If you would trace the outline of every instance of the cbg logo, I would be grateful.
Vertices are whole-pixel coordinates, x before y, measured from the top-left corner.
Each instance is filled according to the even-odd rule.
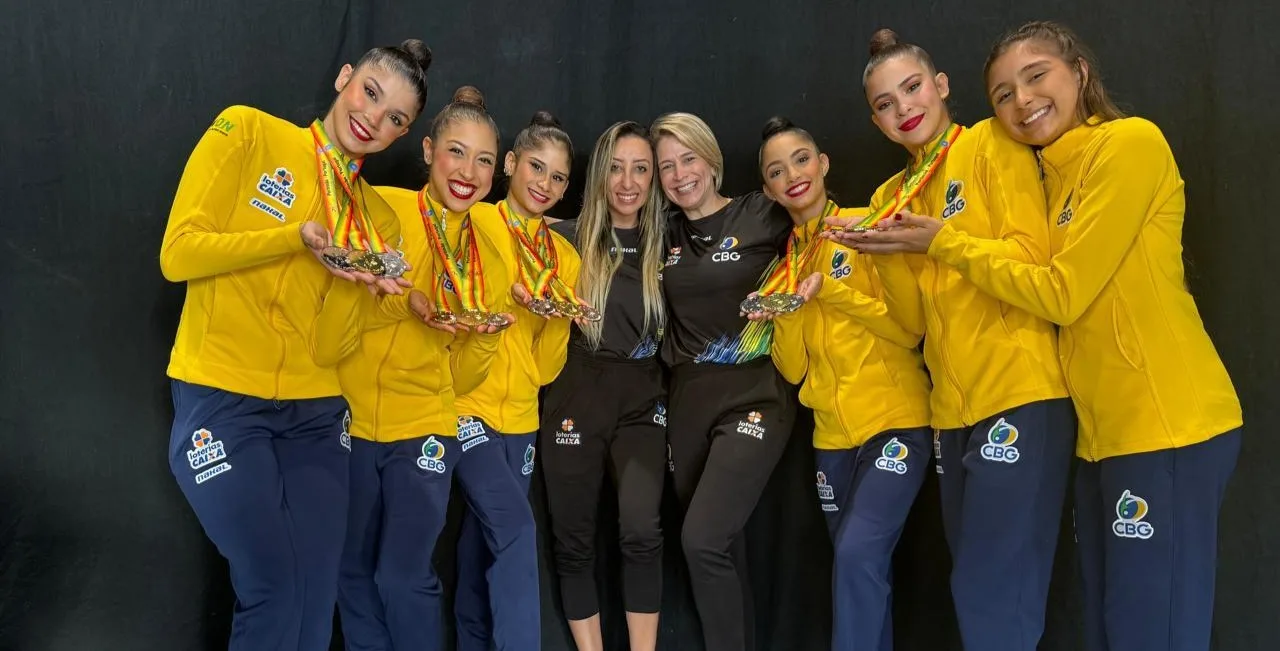
[[[1150,539],[1154,533],[1154,529],[1151,524],[1143,521],[1150,509],[1145,499],[1133,494],[1126,489],[1121,496],[1116,505],[1117,520],[1113,524],[1113,532],[1119,537],[1123,538]]]
[[[966,201],[961,195],[963,192],[963,182],[959,180],[951,180],[948,185],[945,196],[946,205],[941,215],[941,220],[946,221],[966,208]]]
[[[841,279],[851,274],[851,266],[847,264],[848,256],[844,251],[837,251],[832,255],[831,266],[831,277],[835,279]]]
[[[882,449],[882,455],[875,461],[875,467],[879,469],[895,473],[901,475],[905,475],[908,469],[907,465],[904,461],[909,454],[909,450],[901,443],[897,437],[893,437]]]
[[[1020,451],[1014,445],[1018,438],[1018,429],[1001,417],[992,427],[988,434],[988,443],[981,447],[980,453],[983,458],[994,461],[998,461],[1011,464],[1017,462],[1020,457]]]
[[[442,460],[445,452],[444,446],[432,436],[422,445],[421,455],[417,460],[417,464],[421,469],[442,474],[446,471],[446,466]]]
[[[712,255],[712,262],[735,261],[739,261],[741,258],[740,254],[732,249],[736,248],[739,242],[736,237],[728,236],[719,245],[719,251]]]

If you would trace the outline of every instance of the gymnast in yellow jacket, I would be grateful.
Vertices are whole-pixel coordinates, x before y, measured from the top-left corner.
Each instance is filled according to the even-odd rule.
[[[833,649],[876,649],[892,643],[891,568],[893,552],[929,465],[933,432],[929,425],[929,380],[917,347],[922,337],[900,326],[882,300],[882,290],[870,258],[820,236],[823,216],[866,216],[864,208],[839,208],[828,196],[824,179],[830,162],[807,131],[778,116],[765,125],[760,157],[765,194],[786,208],[796,225],[788,245],[789,259],[795,259],[797,290],[807,303],[793,312],[777,314],[755,313],[752,318],[773,318],[772,360],[785,379],[801,386],[799,400],[814,411],[818,496],[835,548],[833,587]]]
[[[952,590],[964,647],[989,651],[1034,651],[1043,631],[1047,594],[1077,423],[1059,363],[1055,328],[1048,320],[987,294],[952,267],[931,258],[873,255],[890,311],[908,331],[925,334],[924,356],[932,378],[931,417],[938,434],[936,446],[945,531],[953,557]],[[904,146],[911,158],[906,170],[886,181],[871,199],[872,219],[893,218],[905,211],[938,215],[957,230],[988,239],[1007,256],[1036,264],[1048,260],[1049,237],[1034,156],[989,119],[967,129],[953,122],[945,103],[949,82],[921,47],[901,42],[888,29],[874,37],[863,82],[874,122],[889,139]],[[835,237],[868,252],[857,233],[829,231]],[[849,218],[827,217],[829,224],[847,226]]]
[[[476,90],[464,86],[434,118],[422,148],[430,172],[426,185],[417,191],[391,187],[376,188],[400,218],[404,255],[413,269],[408,275],[416,287],[405,295],[386,297],[375,306],[355,313],[360,320],[342,327],[354,351],[342,358],[338,376],[353,413],[350,504],[338,603],[345,639],[352,648],[441,649],[441,586],[431,562],[436,540],[444,525],[455,466],[462,454],[457,437],[455,395],[473,390],[488,373],[504,329],[514,322],[514,315],[504,312],[511,283],[493,240],[474,226],[469,211],[490,190],[498,154],[497,132],[488,121],[466,119],[476,111]]]
[[[1068,385],[1080,416],[1075,520],[1084,580],[1086,649],[1208,649],[1213,607],[1218,510],[1238,456],[1243,418],[1234,386],[1204,327],[1184,278],[1181,239],[1185,210],[1184,185],[1171,149],[1158,127],[1145,119],[1124,116],[1108,98],[1092,54],[1071,30],[1055,23],[1035,22],[1009,33],[996,47],[986,65],[986,83],[997,118],[1014,139],[1037,149],[1043,172],[1043,194],[1048,202],[1052,257],[1044,262],[1007,257],[994,243],[923,215],[909,217],[905,228],[877,233],[887,241],[900,240],[957,270],[992,296],[1061,325],[1061,355]]]
[[[169,281],[187,283],[187,292],[169,365],[175,413],[169,452],[171,470],[210,539],[229,563],[236,599],[230,649],[320,649],[329,645],[347,512],[349,431],[337,370],[321,363],[340,357],[347,324],[373,300],[363,286],[399,294],[407,267],[396,251],[400,229],[394,213],[359,174],[364,158],[381,151],[406,132],[425,104],[430,50],[414,39],[399,46],[370,49],[355,66],[344,65],[334,84],[339,95],[323,117],[302,128],[256,109],[238,105],[225,109],[203,135],[187,163],[174,199],[160,254],[161,271]]]
[[[497,648],[519,650],[540,648],[540,596],[535,526],[528,491],[534,466],[539,390],[558,375],[566,360],[571,317],[583,314],[573,291],[580,262],[572,244],[548,228],[542,216],[564,197],[572,164],[572,141],[550,114],[539,111],[529,126],[519,133],[504,161],[504,171],[510,180],[506,198],[497,204],[477,204],[471,211],[473,224],[495,242],[512,285],[504,297],[517,308],[517,322],[505,331],[488,372],[477,387],[457,395],[458,433],[462,454],[455,471],[468,503],[458,542],[458,587],[455,602],[459,651],[486,651],[496,642]]]

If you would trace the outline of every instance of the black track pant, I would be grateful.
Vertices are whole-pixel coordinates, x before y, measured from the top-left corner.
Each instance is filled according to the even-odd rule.
[[[751,620],[751,604],[746,589],[745,549],[740,536],[791,434],[796,408],[791,391],[768,357],[736,366],[683,364],[674,369],[670,394],[669,435],[674,473],[674,486],[685,512],[682,540],[707,651],[743,651],[750,648],[746,628]]]
[[[652,614],[660,610],[662,586],[662,537],[659,515],[666,461],[664,390],[661,370],[655,360],[608,360],[572,351],[564,369],[546,392],[540,433],[540,449],[554,542],[554,557],[561,584],[561,595],[566,617],[571,620],[587,619],[599,612],[595,572],[596,519],[602,482],[608,473],[614,483],[619,501],[620,547],[624,562],[623,591],[626,611]]]

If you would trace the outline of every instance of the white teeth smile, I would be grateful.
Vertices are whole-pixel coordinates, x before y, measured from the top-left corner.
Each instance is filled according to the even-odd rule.
[[[365,140],[372,140],[372,137],[366,129],[353,117],[350,117],[350,121],[353,130],[360,139]]]
[[[620,202],[625,203],[629,203],[633,202],[638,198],[639,194],[637,193],[633,193],[629,194],[618,194],[617,196]]]
[[[1029,125],[1033,122],[1046,115],[1049,110],[1050,106],[1046,106],[1038,110],[1030,116],[1023,120],[1021,124],[1025,126]]]
[[[455,195],[465,198],[470,197],[475,192],[476,188],[472,186],[452,182],[448,184],[450,189]]]
[[[541,202],[545,202],[549,200],[547,196],[540,193],[534,190],[530,189],[529,191],[532,197]]]
[[[679,193],[686,193],[690,191],[695,187],[697,183],[695,180],[684,185],[677,186],[676,191]]]
[[[805,182],[798,185],[787,191],[788,196],[792,197],[796,197],[801,195],[805,193],[809,188],[811,184],[809,182]]]

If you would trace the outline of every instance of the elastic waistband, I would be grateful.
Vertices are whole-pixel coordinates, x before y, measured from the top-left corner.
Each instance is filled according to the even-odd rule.
[[[772,358],[767,355],[750,361],[737,364],[724,364],[687,362],[673,367],[673,374],[680,376],[699,376],[708,374],[758,371],[761,368],[773,366]]]
[[[638,359],[610,357],[596,354],[571,346],[568,352],[568,358],[576,363],[599,367],[630,367],[635,368],[658,367],[658,356]]]

